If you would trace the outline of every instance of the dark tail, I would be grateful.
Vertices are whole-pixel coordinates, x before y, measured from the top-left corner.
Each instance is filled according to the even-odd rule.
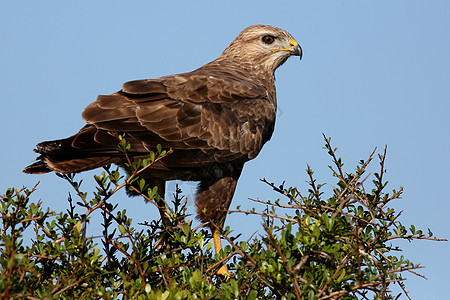
[[[91,125],[86,125],[80,132],[68,138],[64,139],[39,143],[34,151],[40,154],[36,162],[25,168],[23,172],[31,174],[38,174],[47,173],[53,171],[67,174],[80,172],[89,170],[104,166],[113,163],[118,163],[121,159],[121,153],[116,146],[120,143],[117,138],[106,131],[100,130]]]
[[[24,173],[33,174],[42,174],[47,173],[52,171],[43,161],[38,159],[38,161],[26,167],[23,171]]]

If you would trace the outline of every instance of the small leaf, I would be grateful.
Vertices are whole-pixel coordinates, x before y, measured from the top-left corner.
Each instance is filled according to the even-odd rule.
[[[150,161],[153,162],[155,161],[155,154],[152,150],[150,153]]]
[[[139,184],[140,191],[144,191],[143,190],[145,186],[145,180],[144,179],[140,179]]]
[[[81,230],[81,221],[78,221],[75,226],[74,229],[76,234],[80,234]]]
[[[119,224],[119,230],[123,236],[124,234],[125,236],[126,231],[124,226],[121,224]]]
[[[345,268],[343,268],[340,273],[337,279],[336,279],[338,283],[339,283],[343,281],[346,274]]]

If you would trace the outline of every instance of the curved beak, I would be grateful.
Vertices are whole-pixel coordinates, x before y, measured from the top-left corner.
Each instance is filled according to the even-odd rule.
[[[289,49],[289,53],[292,55],[299,56],[300,60],[302,59],[303,52],[301,47],[293,38],[290,42],[291,47]]]
[[[299,57],[301,61],[303,53],[302,49],[298,43],[293,39],[291,39],[290,42],[290,47],[288,48],[284,48],[280,49],[270,50],[270,52],[274,52],[285,51],[289,53],[291,55],[299,56]]]

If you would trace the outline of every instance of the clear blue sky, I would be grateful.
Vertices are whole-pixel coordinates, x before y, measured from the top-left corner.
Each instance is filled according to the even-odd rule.
[[[125,81],[190,71],[216,58],[241,30],[250,25],[263,24],[278,26],[290,32],[304,48],[304,60],[292,59],[277,71],[277,83],[279,112],[274,136],[257,158],[247,164],[242,175],[232,206],[253,207],[248,198],[273,199],[279,196],[258,180],[263,177],[305,190],[307,177],[304,170],[309,163],[315,171],[319,182],[334,182],[327,168],[330,161],[323,147],[322,132],[331,137],[349,172],[376,147],[380,150],[388,144],[387,175],[390,190],[403,186],[405,190],[404,197],[395,204],[396,209],[403,210],[401,222],[423,229],[429,228],[440,237],[449,238],[450,220],[449,178],[450,164],[450,1],[285,1],[118,1],[12,1],[0,3],[0,68],[2,131],[0,186],[1,194],[9,187],[32,186],[38,181],[42,181],[33,199],[63,211],[67,205],[68,184],[52,174],[36,176],[22,174],[21,170],[35,158],[32,148],[40,141],[65,137],[74,133],[85,124],[80,115],[84,108],[100,94],[107,94],[117,91]],[[425,266],[422,272],[429,280],[408,276],[407,287],[413,299],[443,299],[448,297],[449,243],[418,241],[412,243],[402,243],[406,257]],[[246,239],[255,231],[260,230],[261,218],[234,214],[229,217],[226,224]],[[121,196],[117,199],[137,222],[158,216],[142,201]],[[196,185],[187,182],[181,186],[190,199],[190,209],[193,213],[192,194]],[[90,189],[92,172],[82,176],[86,190]]]

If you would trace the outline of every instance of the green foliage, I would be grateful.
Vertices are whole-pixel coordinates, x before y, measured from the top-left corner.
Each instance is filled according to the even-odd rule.
[[[244,211],[237,209],[234,213],[263,215],[265,234],[246,242],[230,237],[228,228],[224,229],[223,236],[229,243],[220,254],[213,255],[210,233],[204,229],[192,228],[186,214],[186,202],[178,189],[170,208],[167,204],[167,216],[171,224],[169,229],[158,220],[136,225],[126,214],[108,201],[121,188],[131,189],[155,205],[161,200],[156,189],[148,185],[139,174],[171,152],[159,148],[146,159],[132,162],[127,155],[129,144],[120,136],[120,146],[126,157],[127,177],[108,167],[101,174],[94,177],[97,187],[93,197],[89,201],[73,175],[59,175],[70,183],[76,192],[77,203],[69,196],[67,212],[57,212],[42,207],[42,202],[33,203],[31,198],[35,189],[9,189],[1,197],[0,298],[47,299],[244,299],[394,299],[390,289],[391,284],[399,284],[407,296],[401,274],[414,271],[420,266],[397,254],[400,249],[392,244],[398,239],[419,239],[438,240],[428,229],[428,236],[411,225],[408,229],[398,221],[400,215],[387,205],[392,201],[401,197],[402,189],[388,193],[384,192],[387,183],[384,179],[386,150],[379,156],[380,172],[373,174],[373,188],[369,193],[363,184],[371,176],[363,177],[374,153],[365,161],[361,161],[354,173],[344,173],[342,162],[326,138],[326,147],[335,165],[330,168],[337,181],[330,198],[324,200],[324,184],[317,184],[309,165],[307,170],[310,187],[305,196],[295,188],[287,188],[264,181],[280,194],[281,198],[273,202],[255,201],[264,203],[267,209],[263,211]],[[86,232],[93,214],[100,214],[103,220],[101,237],[87,237]],[[225,278],[215,272],[226,262],[232,277]],[[25,235],[33,237],[27,246]]]

